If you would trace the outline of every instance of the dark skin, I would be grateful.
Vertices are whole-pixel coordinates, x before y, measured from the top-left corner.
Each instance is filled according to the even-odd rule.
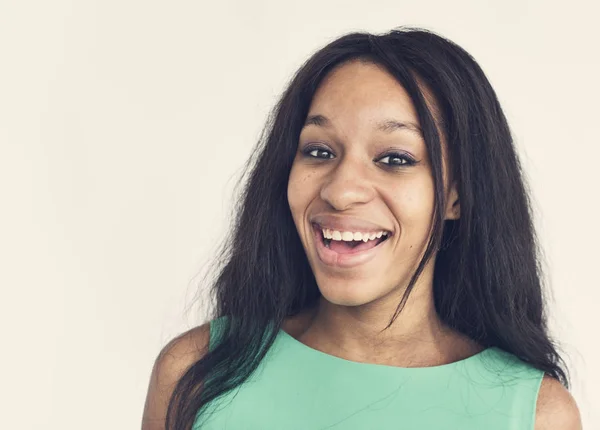
[[[549,376],[545,376],[542,382],[538,396],[536,407],[535,430],[581,430],[582,426],[580,413],[577,404],[572,396],[559,381]],[[348,359],[344,353],[340,354],[338,349],[326,346],[318,337],[305,336],[316,314],[316,309],[312,308],[302,312],[295,316],[287,318],[282,329],[295,338],[309,347],[328,354]],[[457,357],[449,362],[460,360],[472,355],[473,351],[478,351],[478,347],[469,351],[467,345]],[[360,362],[393,365],[389,362],[380,362],[376,360],[368,359]]]
[[[392,317],[429,240],[434,204],[434,188],[431,165],[416,111],[408,94],[394,78],[376,64],[352,62],[337,68],[326,77],[314,95],[306,118],[320,117],[319,121],[308,120],[300,134],[297,153],[290,172],[287,196],[293,218],[322,297],[298,336],[300,340],[330,354],[350,360],[408,367],[426,367],[457,361],[481,351],[482,347],[444,324],[435,311],[433,296],[433,269],[436,257],[430,259],[413,290],[403,311],[387,331],[379,333]],[[322,214],[331,215],[342,220],[358,219],[369,223],[373,230],[384,229],[390,232],[390,238],[380,245],[375,258],[352,267],[344,267],[324,261],[320,255],[310,219]],[[444,148],[443,169],[446,199],[445,219],[457,219],[460,215],[460,206],[455,183],[451,182]],[[435,113],[434,99],[426,92],[429,105]],[[391,121],[399,126],[383,127]]]
[[[375,131],[372,125],[381,119],[392,117],[402,122],[419,124],[416,113],[406,92],[386,71],[375,65],[355,62],[343,66],[328,77],[315,94],[308,115],[322,115],[330,119],[327,126],[308,125],[302,131],[297,154],[290,177],[288,196],[294,220],[322,295],[318,305],[286,320],[283,329],[300,342],[328,354],[353,361],[405,367],[425,367],[446,364],[466,358],[481,351],[482,347],[463,335],[446,327],[438,318],[433,305],[432,285],[434,257],[427,265],[401,314],[385,334],[377,334],[387,324],[408,283],[408,275],[421,255],[415,250],[423,249],[432,212],[433,186],[428,158],[423,141],[416,133],[406,129],[397,130],[393,138]],[[394,232],[392,247],[378,254],[378,260],[347,270],[323,264],[316,255],[308,221],[311,213],[320,211],[357,215],[375,220]],[[535,430],[580,430],[582,426],[578,407],[568,390],[554,378],[545,375],[538,395],[535,425]],[[384,171],[375,167],[383,148],[391,148],[396,152],[406,151],[420,161],[395,172]],[[445,190],[448,204],[445,209],[445,219],[457,219],[460,215],[460,203],[454,184],[449,181],[444,137],[441,133]],[[307,158],[301,151],[315,141],[321,151],[310,155],[329,155],[324,161]],[[431,110],[436,113],[435,100],[423,85],[425,96]]]
[[[416,353],[408,355],[403,355],[389,351],[387,355],[379,353],[376,349],[369,354],[361,355],[347,349],[335,339],[329,343],[329,337],[320,333],[318,327],[314,327],[318,311],[316,307],[306,310],[295,316],[287,318],[283,326],[283,330],[302,343],[312,348],[334,356],[357,362],[403,367],[425,367],[441,365],[465,359],[483,350],[482,346],[460,333],[446,329],[443,336],[438,334],[438,343],[447,353],[443,355],[420,356]],[[415,335],[413,344],[425,343]],[[321,302],[326,301],[321,297]]]
[[[445,326],[438,317],[433,306],[432,286],[434,258],[429,262],[409,298],[404,309],[391,327],[381,334],[401,299],[415,264],[421,257],[433,208],[433,187],[427,152],[418,134],[405,128],[382,134],[372,127],[379,119],[393,117],[400,121],[418,123],[414,108],[403,88],[385,71],[374,65],[349,63],[330,75],[315,94],[309,114],[322,114],[330,119],[329,127],[320,127],[314,124],[302,130],[297,154],[290,176],[288,198],[295,223],[322,295],[318,305],[285,320],[283,330],[307,346],[325,353],[352,361],[404,367],[428,367],[454,362],[476,354],[483,348],[475,342]],[[368,263],[345,270],[324,265],[315,253],[308,216],[320,210],[340,214],[350,213],[373,221],[394,233],[384,252]],[[185,333],[172,341],[161,351],[152,372],[142,423],[142,430],[162,430],[170,397],[177,382],[186,370],[208,351],[209,323]],[[573,397],[556,379],[546,376],[542,383],[537,402],[535,430],[578,430],[582,429],[580,414]],[[460,215],[460,205],[455,186],[449,179],[444,155],[444,181],[447,200],[444,219],[457,219]],[[411,154],[419,163],[411,167],[390,168],[388,163],[399,158],[383,157],[389,148]],[[299,151],[315,141],[337,157],[321,161],[307,157]],[[435,112],[435,101],[425,92],[431,109]]]
[[[209,323],[200,326],[186,332],[172,341],[162,350],[157,359],[151,375],[142,421],[142,430],[164,430],[164,422],[170,397],[176,384],[187,368],[200,359],[208,351],[209,335]],[[535,424],[535,430],[582,430],[581,419],[577,405],[570,393],[556,380],[546,375],[542,383],[537,401]],[[283,328],[286,332],[308,346],[319,350],[318,344],[302,339],[302,333],[306,332],[309,323],[314,315],[309,311],[287,319]]]

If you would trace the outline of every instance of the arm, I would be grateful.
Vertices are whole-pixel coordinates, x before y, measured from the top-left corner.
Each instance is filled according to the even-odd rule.
[[[151,376],[142,419],[142,430],[164,430],[167,410],[170,398],[177,383],[186,371],[208,351],[210,333],[208,323],[182,334],[165,346],[156,359]]]

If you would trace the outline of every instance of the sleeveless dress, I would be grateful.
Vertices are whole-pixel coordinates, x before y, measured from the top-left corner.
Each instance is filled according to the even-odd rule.
[[[440,430],[533,430],[537,397],[544,373],[505,351],[495,347],[489,348],[463,360],[439,366],[409,368],[349,361],[314,349],[300,342],[281,329],[274,343],[256,370],[246,382],[211,402],[194,423],[193,430]],[[210,350],[214,348],[220,327],[226,316],[210,321]]]

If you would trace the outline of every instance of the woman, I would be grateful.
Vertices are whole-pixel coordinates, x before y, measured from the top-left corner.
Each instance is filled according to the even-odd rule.
[[[301,67],[278,103],[264,140],[257,149],[232,235],[226,238],[219,260],[225,262],[214,285],[217,311],[213,320],[178,337],[163,349],[153,369],[143,420],[143,429],[442,429],[581,429],[578,409],[568,390],[568,373],[547,332],[536,240],[528,197],[506,119],[491,85],[476,62],[459,46],[426,30],[402,28],[380,36],[357,32],[343,36],[320,50]]]

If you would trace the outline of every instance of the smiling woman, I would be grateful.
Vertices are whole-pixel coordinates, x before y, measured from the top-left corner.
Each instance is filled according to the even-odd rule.
[[[218,261],[225,262],[213,287],[216,303],[214,319],[170,342],[159,355],[150,382],[143,429],[389,429],[393,428],[460,429],[580,429],[579,412],[569,392],[566,368],[547,332],[537,245],[527,194],[508,124],[488,79],[468,53],[447,39],[426,30],[403,28],[381,35],[354,33],[339,38],[318,51],[302,66],[283,95],[252,161],[232,235],[225,240]]]
[[[288,185],[288,200],[293,218],[321,293],[331,304],[337,301],[330,295],[339,295],[344,305],[378,302],[377,314],[386,308],[388,313],[398,304],[398,292],[404,289],[413,266],[429,237],[434,205],[434,184],[426,147],[419,125],[419,119],[408,94],[397,80],[381,66],[364,60],[346,62],[332,70],[314,94],[308,113],[309,117],[300,134],[297,154],[291,169]],[[315,216],[327,217],[318,227],[333,230],[333,240],[349,243],[357,233],[378,234],[381,230],[390,236],[384,244],[361,251],[339,244],[327,249],[309,227]],[[447,204],[443,219],[455,219],[458,213],[456,187],[454,183],[452,190],[445,189]],[[432,284],[433,257],[421,277],[421,283]],[[373,227],[360,229],[359,220],[372,223]],[[397,323],[390,333],[404,325]],[[397,264],[403,260],[412,264]]]

